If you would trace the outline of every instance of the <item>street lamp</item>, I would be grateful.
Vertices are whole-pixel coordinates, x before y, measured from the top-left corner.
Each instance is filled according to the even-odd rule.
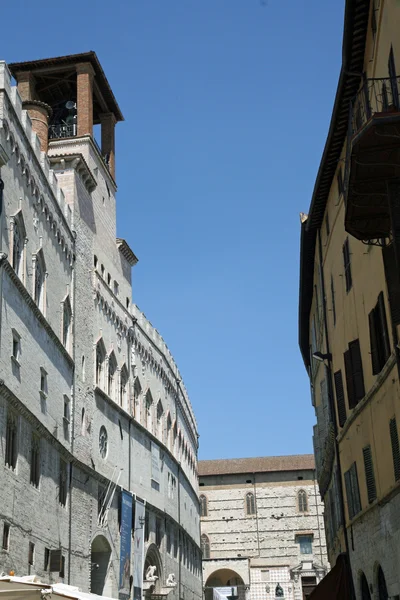
[[[325,353],[327,354],[322,353],[319,351],[315,352],[312,355],[313,358],[320,362],[324,362],[324,360],[331,360],[332,356],[330,353]]]

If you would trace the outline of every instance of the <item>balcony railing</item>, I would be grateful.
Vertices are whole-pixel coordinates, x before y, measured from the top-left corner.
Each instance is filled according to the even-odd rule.
[[[49,130],[49,139],[55,139],[71,137],[75,137],[77,134],[77,127],[76,123],[71,124],[61,123],[50,125]]]
[[[351,104],[350,125],[350,136],[356,135],[371,118],[374,115],[379,114],[400,112],[400,106],[399,92],[400,88],[400,76],[396,77],[366,79]]]

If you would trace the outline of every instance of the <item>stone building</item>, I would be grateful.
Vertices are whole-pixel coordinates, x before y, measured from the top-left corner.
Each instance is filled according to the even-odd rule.
[[[138,261],[126,241],[117,237],[114,125],[124,119],[95,53],[89,53],[10,65],[0,62],[0,160],[1,226],[0,246],[0,572],[14,571],[17,575],[36,574],[45,582],[62,581],[99,594],[118,597],[122,572],[120,550],[124,543],[127,554],[128,595],[132,588],[132,562],[151,575],[141,586],[146,597],[162,594],[176,600],[194,600],[202,596],[199,510],[197,492],[197,425],[180,373],[161,335],[131,301],[131,269]],[[130,543],[131,536],[144,534],[144,556],[141,564]],[[145,504],[144,515],[135,526],[135,507]],[[101,148],[95,140],[96,127],[101,129]],[[11,73],[18,85],[11,85]]]
[[[302,215],[301,236],[299,329],[300,347],[310,380],[317,421],[314,431],[317,477],[326,508],[325,514],[328,552],[331,565],[344,556],[356,598],[385,600],[400,597],[400,447],[399,443],[400,397],[399,309],[400,289],[399,181],[400,173],[399,132],[400,116],[399,77],[396,73],[400,63],[400,4],[387,0],[346,0],[345,7],[342,66],[328,136],[319,169],[308,214]]]
[[[286,599],[297,600],[307,598],[328,569],[323,518],[323,509],[315,476],[313,455],[291,456],[199,461],[199,491],[201,522],[201,542],[203,554],[203,582],[206,600],[217,597],[223,599],[237,596],[241,600],[274,600],[279,585]]]

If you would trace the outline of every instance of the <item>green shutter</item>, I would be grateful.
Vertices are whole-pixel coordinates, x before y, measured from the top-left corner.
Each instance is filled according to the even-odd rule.
[[[342,374],[341,370],[334,373],[335,388],[339,422],[340,427],[343,427],[346,421],[347,416],[346,413],[346,409],[344,392]]]
[[[351,364],[352,368],[353,376],[354,393],[356,402],[357,404],[365,395],[365,391],[363,373],[362,360],[361,356],[359,340],[358,339],[349,343],[349,349],[351,357]]]
[[[369,503],[372,503],[376,499],[377,495],[376,490],[376,486],[374,472],[372,458],[371,448],[372,447],[368,446],[363,449],[364,466],[365,472],[366,482],[368,498]]]
[[[353,378],[353,374],[351,360],[350,352],[348,349],[344,354],[344,358],[346,379],[347,393],[349,405],[351,409],[355,407],[357,403],[355,399],[355,395]]]
[[[397,482],[400,478],[400,454],[398,434],[396,420],[396,418],[392,418],[390,421],[390,433],[392,452],[395,479]]]
[[[384,298],[383,292],[381,292],[378,298],[377,313],[377,317],[379,321],[381,331],[382,341],[382,354],[383,364],[385,364],[389,358],[391,352],[387,324],[385,307]]]
[[[374,375],[379,373],[381,369],[380,366],[377,338],[376,323],[376,309],[373,309],[369,314],[368,319],[369,317],[370,342],[371,353],[372,371]]]
[[[394,245],[392,244],[382,249],[386,280],[388,291],[390,309],[392,320],[394,325],[400,325],[400,279],[395,256]]]

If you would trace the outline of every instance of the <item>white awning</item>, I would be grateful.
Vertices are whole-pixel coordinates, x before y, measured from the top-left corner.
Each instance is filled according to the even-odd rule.
[[[5,577],[0,577],[0,600],[30,600],[36,598],[45,600],[46,596],[51,595],[51,599],[57,598],[68,598],[72,600],[116,600],[112,598],[89,593],[82,592],[78,587],[71,586],[60,583],[50,584],[41,583],[36,576],[17,577],[13,576],[7,576]]]

